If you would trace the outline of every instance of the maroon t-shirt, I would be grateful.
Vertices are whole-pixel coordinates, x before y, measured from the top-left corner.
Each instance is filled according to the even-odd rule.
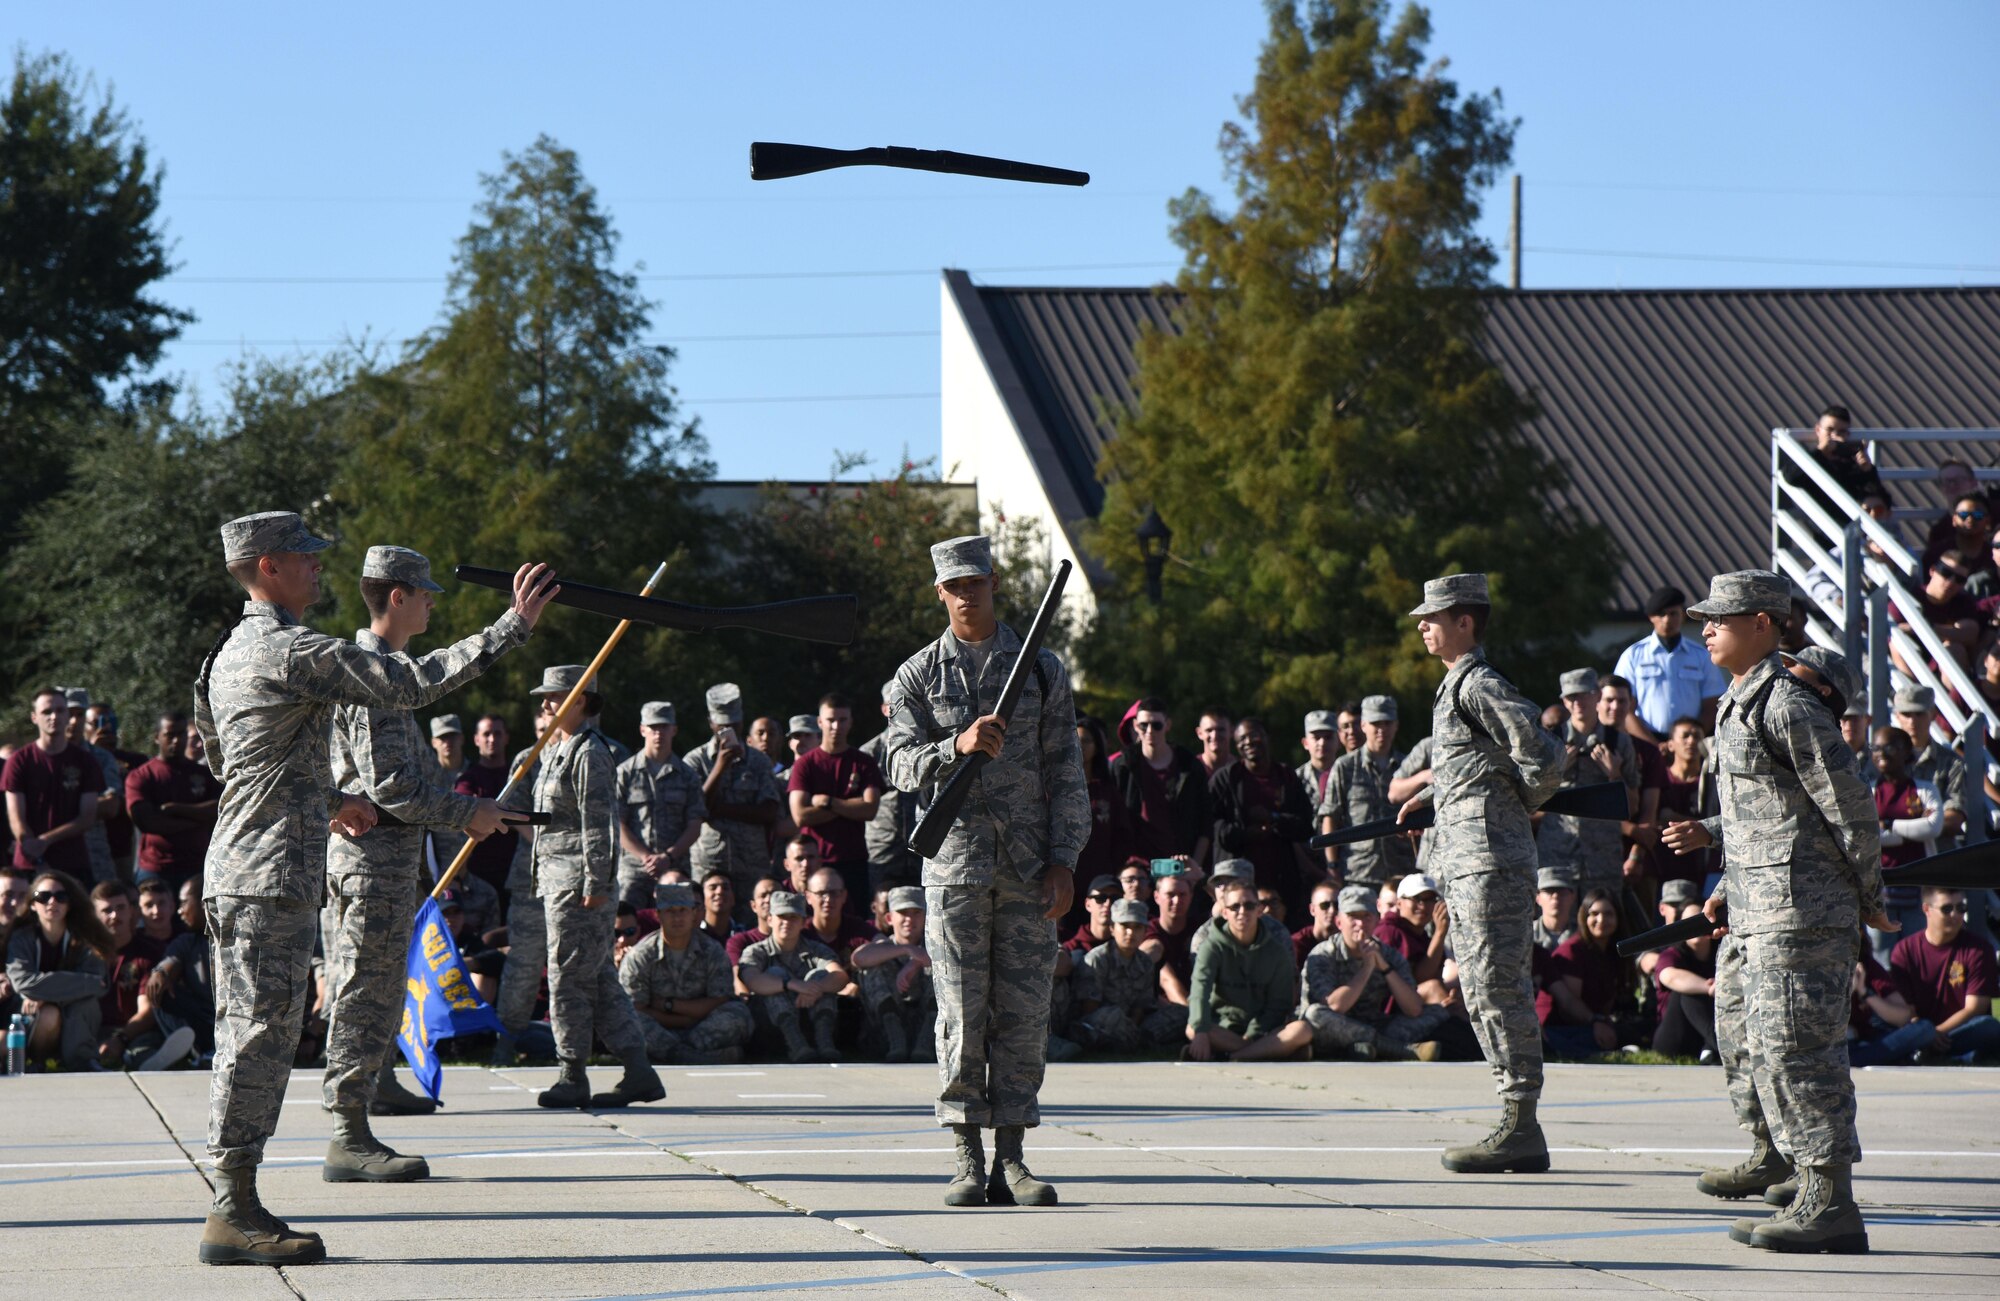
[[[124,949],[115,954],[108,965],[106,993],[99,1000],[105,1030],[124,1026],[138,1012],[138,1000],[147,977],[163,955],[163,946],[140,930],[135,933]]]
[[[881,938],[871,922],[865,922],[843,912],[838,919],[838,929],[835,935],[830,937],[821,933],[816,926],[809,924],[806,933],[807,938],[816,939],[831,949],[844,964],[856,948]]]
[[[818,748],[798,758],[790,770],[787,790],[812,795],[824,794],[837,799],[858,799],[870,786],[882,791],[888,786],[875,759],[857,747],[849,747],[834,755]],[[864,823],[851,818],[838,817],[803,830],[819,845],[823,865],[838,869],[847,882],[851,898],[865,888],[867,857]]]
[[[1669,765],[1662,765],[1658,822],[1662,826],[1671,821],[1697,820],[1701,817],[1700,780],[1684,782],[1675,777]],[[1656,875],[1662,883],[1669,880],[1690,880],[1699,884],[1704,881],[1713,856],[1713,850],[1703,849],[1687,854],[1676,854],[1661,845],[1652,856]]]
[[[1655,984],[1657,1016],[1664,1019],[1669,998],[1673,992],[1658,981],[1658,973],[1669,968],[1681,969],[1704,979],[1713,979],[1716,973],[1713,950],[1707,959],[1697,956],[1691,948],[1678,944],[1669,947],[1663,951],[1655,969]]]
[[[1158,918],[1149,921],[1145,939],[1158,939],[1163,947],[1162,967],[1171,968],[1186,986],[1191,981],[1193,964],[1192,943],[1198,925],[1191,917],[1178,935],[1167,932],[1160,925]]]
[[[518,830],[506,827],[474,845],[467,862],[467,870],[498,891],[505,891],[519,837]],[[507,783],[508,771],[505,766],[489,768],[475,761],[470,763],[455,776],[454,791],[479,798],[498,798]]]
[[[1925,810],[1914,783],[1907,778],[1894,781],[1882,777],[1877,783],[1873,796],[1879,822],[1924,817]],[[1907,841],[1899,845],[1881,847],[1880,864],[1885,869],[1913,862],[1925,856],[1926,848],[1923,843]]]
[[[1375,937],[1381,944],[1402,954],[1413,966],[1429,952],[1430,936],[1398,913],[1383,917],[1375,932]]]
[[[1108,941],[1093,934],[1087,918],[1071,937],[1063,942],[1062,947],[1079,956],[1088,952],[1095,947]]]
[[[1312,925],[1309,924],[1292,934],[1295,967],[1303,968],[1307,955],[1323,940],[1315,936]]]
[[[218,798],[222,786],[203,764],[177,756],[170,759],[149,759],[126,775],[124,792],[128,810],[141,802],[158,806],[169,803],[202,803]],[[211,832],[204,829],[170,836],[141,833],[138,851],[138,868],[161,875],[175,885],[202,872]]]
[[[1594,1015],[1610,1014],[1617,999],[1622,981],[1619,960],[1612,951],[1599,949],[1581,934],[1564,942],[1551,954],[1545,970],[1545,985],[1552,986],[1563,977],[1574,976],[1581,980],[1581,1000]],[[1538,1011],[1546,1024],[1553,1011],[1553,998],[1549,997],[1549,1012],[1542,1012],[1543,995],[1538,995]]]
[[[1899,992],[1896,981],[1873,957],[1863,945],[1860,960],[1863,971],[1864,993],[1851,995],[1849,1026],[1859,1035],[1864,1037],[1870,1033],[1872,1013],[1867,1001],[1867,994],[1885,998]]]
[[[1996,974],[1995,951],[1969,931],[1963,931],[1950,945],[1940,948],[1921,932],[1903,938],[1892,949],[1890,969],[1898,990],[1920,1018],[1936,1024],[1963,1010],[1967,996],[1982,995],[1990,997],[2000,994],[2000,975]]]
[[[19,748],[0,770],[0,790],[21,795],[25,803],[25,821],[31,833],[38,834],[77,818],[85,796],[100,793],[105,788],[102,771],[93,757],[73,744],[53,756],[32,742]],[[16,868],[32,869],[45,865],[86,881],[91,879],[89,852],[84,836],[75,836],[47,848],[43,863],[29,860],[16,843],[13,858]]]
[[[1162,770],[1156,769],[1142,752],[1134,752],[1125,756],[1137,778],[1141,793],[1140,823],[1133,829],[1134,849],[1146,857],[1169,857],[1177,852],[1172,816],[1165,779]],[[1171,764],[1165,772],[1174,771]]]
[[[768,937],[767,933],[757,928],[750,928],[731,936],[725,944],[725,950],[732,968],[740,963],[742,954],[750,945],[760,942]]]

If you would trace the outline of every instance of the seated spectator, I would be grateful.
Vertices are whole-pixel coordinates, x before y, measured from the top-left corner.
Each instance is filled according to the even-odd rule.
[[[1946,553],[1956,553],[1967,574],[1967,587],[1976,575],[1989,582],[1993,564],[1990,555],[1995,533],[1986,499],[1976,492],[1960,493],[1953,501],[1950,510],[1933,524],[1928,533],[1921,557],[1921,566],[1927,573]]]
[[[1185,1005],[1167,1002],[1159,992],[1157,959],[1140,946],[1149,921],[1144,904],[1120,899],[1110,906],[1111,940],[1084,953],[1072,979],[1077,1014],[1068,1036],[1088,1048],[1124,1053],[1180,1042],[1184,1035],[1188,1013]]]
[[[1217,865],[1215,875],[1209,880],[1208,889],[1210,897],[1208,917],[1199,920],[1226,919],[1219,894],[1223,885],[1233,880],[1251,884],[1256,888],[1262,915],[1260,921],[1262,928],[1277,937],[1290,940],[1289,930],[1270,910],[1273,893],[1267,889],[1254,886],[1254,867],[1245,859],[1227,859]],[[1197,953],[1213,929],[1201,924],[1191,927],[1190,956]],[[1204,896],[1198,889],[1193,896],[1197,907]]]
[[[1899,728],[1886,726],[1874,730],[1870,751],[1877,774],[1873,789],[1880,830],[1880,863],[1884,869],[1906,865],[1932,854],[1944,827],[1943,798],[1935,785],[1910,774],[1914,753],[1908,735]],[[1899,922],[1899,933],[1871,932],[1871,942],[1879,951],[1893,948],[1900,936],[1906,937],[1925,926],[1925,913],[1920,887],[1890,885],[1884,890],[1887,915]]]
[[[650,1061],[683,1065],[733,1064],[741,1061],[753,1029],[750,1007],[735,997],[728,960],[720,943],[698,930],[694,891],[688,884],[668,882],[657,886],[655,900],[660,929],[638,941],[619,964],[619,978],[636,1010]],[[726,872],[711,878],[728,881]]]
[[[16,923],[7,941],[7,980],[22,1000],[21,1013],[31,1019],[27,1053],[30,1062],[41,1062],[55,1056],[67,1070],[98,1069],[100,1056],[108,1046],[101,1038],[102,1012],[100,1001],[107,990],[107,965],[117,946],[93,910],[81,886],[67,873],[46,869],[35,874],[30,884],[31,913]]]
[[[1362,1060],[1435,1060],[1441,1051],[1434,1038],[1450,1016],[1442,1003],[1427,1003],[1419,994],[1404,956],[1369,933],[1375,917],[1373,899],[1367,885],[1353,885],[1339,890],[1337,933],[1313,949],[1305,961],[1299,1018],[1281,1031],[1280,1040],[1296,1046],[1311,1045],[1314,1055],[1347,1055]]]
[[[107,881],[94,887],[90,896],[98,918],[112,938],[115,948],[106,965],[106,992],[100,1001],[103,1030],[100,1063],[109,1068],[156,1070],[185,1061],[194,1046],[194,1032],[185,1029],[170,1037],[157,1023],[152,999],[145,992],[151,971],[165,953],[165,947],[137,927],[138,915],[132,892],[122,881]]]
[[[1160,879],[1154,887],[1154,900],[1159,914],[1150,924],[1143,944],[1159,965],[1161,992],[1171,1002],[1184,1006],[1189,1002],[1194,969],[1193,943],[1202,923],[1194,914],[1194,891],[1184,876],[1168,876]]]
[[[1259,887],[1258,892],[1259,900],[1264,910],[1264,917],[1267,923],[1274,923],[1289,935],[1288,922],[1288,915],[1283,898],[1276,890],[1268,887]]]
[[[1286,901],[1288,913],[1301,913],[1310,887],[1328,873],[1324,859],[1314,864],[1304,847],[1314,828],[1312,805],[1296,775],[1277,762],[1268,734],[1260,719],[1247,718],[1236,724],[1235,737],[1238,760],[1211,778],[1209,796],[1215,822],[1214,838],[1217,851],[1248,860],[1254,865],[1258,887],[1276,890]]]
[[[753,999],[752,1007],[760,1031],[780,1037],[792,1063],[843,1061],[835,1043],[836,996],[851,983],[848,971],[830,948],[806,934],[811,926],[811,911],[804,897],[786,890],[772,893],[769,904],[771,937],[745,947],[736,967],[737,978]],[[800,1023],[802,1018],[811,1024],[811,1040]]]
[[[1108,768],[1124,802],[1133,855],[1147,860],[1185,855],[1199,862],[1207,860],[1212,821],[1208,799],[1209,772],[1200,757],[1168,740],[1172,720],[1162,701],[1151,698],[1138,700],[1128,709],[1118,729],[1122,747]]]
[[[873,926],[847,911],[847,888],[839,872],[829,865],[816,870],[809,879],[806,897],[811,911],[811,922],[807,936],[827,946],[844,965],[857,948],[877,938]]]
[[[174,886],[162,877],[149,873],[140,873],[136,886],[139,925],[144,934],[164,952],[166,946],[186,929],[177,912],[177,902]]]
[[[734,883],[727,872],[713,865],[705,865],[694,872],[695,886],[699,889],[702,903],[702,916],[696,929],[721,945],[744,928],[734,921],[737,903]]]
[[[1402,878],[1398,877],[1383,884],[1378,890],[1376,896],[1376,910],[1379,919],[1386,919],[1399,914],[1397,903],[1397,892]]]
[[[1849,1061],[1854,1068],[1878,1065],[1907,1064],[1926,1041],[1926,1035],[1919,1031],[1899,1043],[1891,1038],[1914,1019],[1915,1013],[1897,987],[1896,979],[1864,948],[1856,965],[1850,990]]]
[[[740,960],[742,952],[751,945],[769,937],[771,931],[769,919],[769,901],[772,895],[786,888],[784,882],[774,873],[768,871],[755,883],[751,899],[752,925],[749,929],[736,932],[725,941],[725,950],[733,969]],[[747,992],[739,989],[739,994]]]
[[[628,900],[620,900],[617,905],[614,927],[613,965],[620,964],[641,936],[642,930],[636,907]]]
[[[1435,881],[1425,873],[1412,873],[1401,878],[1397,888],[1397,915],[1382,919],[1373,934],[1377,941],[1405,958],[1414,986],[1427,1002],[1448,1003],[1444,980],[1449,924],[1449,911],[1439,892]]]
[[[1706,897],[1693,882],[1677,879],[1667,883],[1663,888],[1657,905],[1658,925],[1666,925],[1681,920],[1686,904],[1702,902]],[[1653,979],[1662,957],[1663,949],[1641,954],[1636,960],[1637,969],[1642,976],[1649,980]]]
[[[1152,892],[1154,879],[1148,860],[1132,859],[1118,872],[1118,879],[1123,897],[1143,903],[1148,902],[1148,895]]]
[[[1710,661],[1701,636],[1685,636],[1685,595],[1679,588],[1667,584],[1651,592],[1644,607],[1654,633],[1622,650],[1615,667],[1615,675],[1632,684],[1633,712],[1622,725],[1628,733],[1657,743],[1665,739],[1673,723],[1682,716],[1696,719],[1705,730],[1711,728],[1719,699],[1728,686],[1728,677]]]
[[[937,1009],[930,959],[923,943],[927,908],[924,889],[915,885],[894,888],[890,900],[892,934],[855,949],[851,964],[858,974],[867,1038],[883,1045],[885,1061],[936,1061],[935,1029]]]
[[[1262,910],[1252,886],[1241,880],[1229,880],[1219,887],[1218,898],[1223,916],[1206,924],[1211,931],[1196,957],[1189,998],[1188,1055],[1192,1060],[1266,1060],[1295,1054],[1301,1045],[1281,1042],[1280,1035],[1290,1024],[1298,975],[1291,962],[1289,936],[1276,936],[1262,926]]]
[[[197,876],[183,882],[181,918],[187,928],[171,942],[147,982],[146,992],[154,1005],[156,1021],[169,1036],[183,1025],[193,1032],[193,1064],[205,1064],[214,1051],[215,1001],[211,957],[200,893],[201,878]]]
[[[1550,955],[1563,943],[1577,934],[1576,915],[1578,900],[1577,878],[1573,869],[1559,866],[1539,868],[1537,900],[1540,911],[1533,924],[1533,936],[1536,949]]]
[[[875,887],[870,899],[870,921],[874,928],[877,939],[888,936],[891,928],[889,898],[895,886],[885,883]]]
[[[1652,1047],[1668,1057],[1694,1057],[1705,1063],[1716,1060],[1715,1016],[1715,940],[1706,935],[1687,939],[1662,951],[1653,970],[1657,1002],[1657,1023]],[[1701,900],[1691,899],[1675,906],[1677,921],[1701,912]]]
[[[1981,635],[1982,616],[1977,603],[1963,588],[1970,571],[1961,552],[1947,549],[1929,563],[1925,585],[1917,594],[1920,609],[1908,612],[1892,602],[1890,609],[1891,618],[1914,639],[1913,623],[1918,620],[1928,625],[1961,666],[1970,667],[1971,654]],[[1910,664],[1892,642],[1890,649],[1898,668],[1905,674],[1915,676]]]
[[[1944,831],[1936,843],[1939,853],[1956,846],[1958,836],[1964,829],[1966,768],[1962,757],[1932,734],[1937,719],[1934,694],[1929,687],[1905,686],[1894,692],[1892,708],[1895,723],[1911,738],[1914,754],[1910,767],[1910,776],[1932,783],[1943,798],[1945,814]]]
[[[1582,1058],[1613,1051],[1639,1038],[1637,1019],[1627,1010],[1633,986],[1631,966],[1615,955],[1619,924],[1617,902],[1608,890],[1592,889],[1585,892],[1581,906],[1579,933],[1559,946],[1547,962],[1542,994],[1536,999],[1549,1055]]]
[[[2000,710],[2000,637],[1989,636],[1977,659],[1973,683],[1983,702],[1989,709]],[[2000,610],[2000,597],[1990,597],[1981,602],[1982,619],[1990,629],[1996,621],[1996,610]],[[1987,608],[1990,601],[1995,609]]]
[[[1869,493],[1884,494],[1883,484],[1863,444],[1850,439],[1851,415],[1845,406],[1829,405],[1821,412],[1814,429],[1815,446],[1808,451],[1808,456],[1852,502]],[[1797,486],[1837,520],[1844,516],[1849,501],[1836,502],[1797,465],[1786,456],[1781,463],[1780,472],[1786,483]]]
[[[1084,896],[1086,919],[1061,946],[1073,954],[1082,954],[1099,945],[1111,939],[1110,916],[1113,903],[1123,898],[1122,890],[1116,878],[1107,874],[1101,874],[1091,880]],[[1140,904],[1142,912],[1146,905]]]
[[[814,839],[802,833],[786,841],[783,864],[787,886],[790,892],[805,895],[808,891],[807,883],[812,875],[821,865],[819,844]]]
[[[1311,950],[1334,936],[1338,929],[1337,901],[1340,889],[1330,882],[1322,882],[1315,886],[1309,902],[1310,918],[1307,925],[1294,932],[1292,936],[1295,966],[1302,967]]]
[[[29,912],[30,876],[0,865],[0,959],[4,959],[5,940],[11,933],[17,921]],[[0,1028],[11,1024],[11,1017],[20,1012],[20,1000],[5,972],[4,961],[0,961]]]
[[[129,817],[140,833],[136,864],[142,873],[153,873],[176,890],[181,882],[202,872],[222,785],[202,763],[184,758],[189,724],[184,714],[165,713],[159,717],[154,738],[156,756],[135,766],[124,778],[124,794]]]
[[[1892,1056],[1907,1051],[1914,1059],[1955,1057],[1969,1063],[1978,1054],[2000,1052],[2000,1022],[1991,1015],[1993,997],[2000,993],[1994,948],[1966,928],[1968,906],[1965,892],[1931,887],[1924,890],[1924,929],[1897,942],[1888,967],[1899,991],[1914,1013],[1914,1019],[1889,1037],[1888,1050]]]
[[[474,988],[489,1005],[494,1004],[498,996],[499,980],[505,964],[505,953],[487,941],[487,930],[467,908],[464,895],[454,886],[436,895],[440,916],[452,939],[461,963],[468,974]],[[456,881],[467,884],[477,883],[491,893],[491,887],[468,872],[463,872]]]

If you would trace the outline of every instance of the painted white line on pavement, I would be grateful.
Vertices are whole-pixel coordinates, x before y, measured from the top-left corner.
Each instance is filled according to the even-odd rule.
[[[824,1099],[827,1095],[820,1093],[739,1093],[735,1095],[740,1099]]]

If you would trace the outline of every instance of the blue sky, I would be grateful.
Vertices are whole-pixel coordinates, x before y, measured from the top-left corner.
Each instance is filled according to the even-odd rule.
[[[965,266],[989,283],[1134,284],[1172,274],[1164,202],[1190,185],[1219,189],[1216,132],[1250,81],[1265,22],[1261,4],[1220,0],[982,5],[412,4],[339,6],[15,5],[0,26],[7,43],[65,51],[114,90],[167,170],[164,213],[181,267],[164,294],[198,315],[163,367],[212,393],[220,367],[247,350],[282,353],[357,334],[397,340],[436,322],[454,242],[469,222],[478,174],[545,132],[578,151],[622,235],[621,260],[644,266],[657,338],[683,343],[674,379],[726,479],[823,475],[837,450],[870,454],[879,468],[937,451],[938,267]],[[1968,1],[1889,7],[1851,3],[1628,5],[1441,0],[1432,47],[1467,89],[1501,89],[1520,126],[1528,287],[2000,284],[2000,108],[1991,63],[2000,46],[2000,6]],[[760,138],[835,145],[896,144],[997,154],[1089,170],[1084,191],[871,169],[757,184],[747,178],[747,143]],[[1504,242],[1505,189],[1489,201],[1485,228]]]

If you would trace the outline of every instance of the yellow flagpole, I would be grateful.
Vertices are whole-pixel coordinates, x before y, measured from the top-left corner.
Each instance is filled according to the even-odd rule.
[[[603,664],[633,623],[628,619],[618,623],[603,646],[586,668],[580,680],[565,699],[558,713],[566,712],[587,690]],[[551,729],[538,738],[511,775],[501,799],[532,770],[553,733]],[[448,868],[441,876],[431,895],[435,899],[449,887],[467,863],[476,842],[468,838],[459,850]],[[667,562],[662,561],[639,593],[643,596],[650,595],[667,571]]]

